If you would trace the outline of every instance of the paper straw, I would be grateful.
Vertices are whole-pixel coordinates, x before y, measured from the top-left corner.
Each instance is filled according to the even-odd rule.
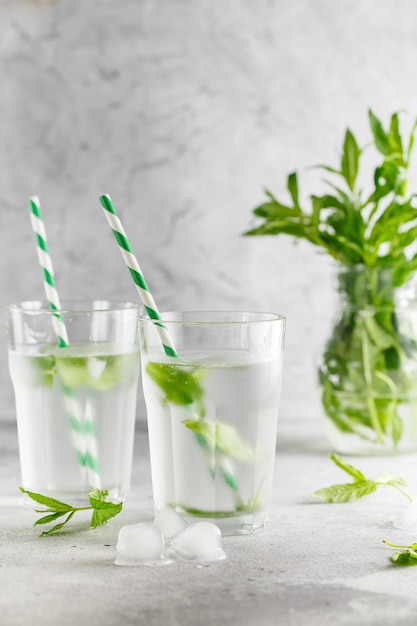
[[[150,318],[155,321],[155,326],[159,334],[165,352],[167,356],[179,358],[174,343],[166,328],[161,321],[161,317],[155,302],[150,292],[144,276],[137,260],[133,253],[122,224],[112,203],[110,196],[107,194],[100,197],[100,201],[104,211],[105,215],[117,242],[123,258],[132,276],[142,302]],[[227,459],[222,459],[220,466],[220,470],[225,481],[231,489],[237,492],[238,487]],[[205,437],[199,436],[197,440],[201,446],[203,440],[206,441]],[[207,441],[203,447],[208,446]]]
[[[112,230],[119,247],[120,251],[133,279],[141,300],[150,318],[155,321],[155,325],[160,337],[165,352],[167,356],[178,357],[173,341],[164,325],[160,322],[161,318],[157,307],[138,262],[134,255],[121,222],[115,210],[109,195],[100,196],[100,201],[109,224]]]
[[[29,199],[30,217],[32,226],[37,242],[37,255],[43,274],[45,295],[53,315],[52,320],[53,328],[57,338],[58,347],[64,348],[69,346],[68,334],[63,317],[60,312],[61,308],[60,299],[56,286],[51,256],[49,252],[46,231],[41,213],[39,198],[34,196]],[[90,481],[94,487],[100,488],[100,481],[98,473],[98,459],[96,442],[92,432],[94,424],[85,422],[84,426],[79,414],[79,408],[72,389],[66,385],[62,385],[66,409],[73,437],[74,445],[80,465],[88,468]]]
[[[61,308],[59,296],[56,287],[51,257],[49,253],[46,232],[41,214],[39,199],[35,196],[29,199],[31,225],[37,239],[37,252],[39,263],[43,273],[45,294],[50,308],[53,312],[53,316],[52,320],[59,347],[67,347],[69,344],[68,335],[62,315],[58,312]]]

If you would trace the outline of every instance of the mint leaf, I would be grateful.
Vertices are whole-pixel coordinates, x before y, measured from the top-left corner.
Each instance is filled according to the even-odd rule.
[[[400,475],[395,472],[389,471],[384,471],[377,475],[375,481],[379,484],[394,484],[406,486],[406,482]]]
[[[355,187],[356,178],[358,173],[360,152],[358,145],[354,136],[351,131],[347,128],[345,136],[341,164],[341,171],[350,190],[353,191]]]
[[[346,484],[335,484],[330,487],[321,489],[314,492],[314,495],[323,502],[330,503],[342,503],[361,498],[376,491],[377,487],[376,483],[371,480],[364,480]]]
[[[52,534],[62,529],[65,524],[72,518],[75,513],[73,509],[68,515],[65,521],[54,526],[48,530],[41,533],[40,537],[44,537]]]
[[[95,490],[89,494],[90,503],[93,509],[93,513],[90,526],[94,528],[100,525],[107,523],[107,521],[118,514],[122,509],[122,503],[114,503],[106,501],[105,498],[108,494],[108,491],[103,491]]]
[[[39,503],[44,505],[50,509],[54,511],[69,511],[73,508],[69,505],[59,501],[53,498],[32,492],[25,489],[19,486],[20,492],[27,494],[30,498]]]
[[[195,367],[189,371],[175,365],[166,363],[148,362],[146,366],[146,371],[150,377],[160,388],[164,395],[164,402],[185,406],[195,404],[200,410],[200,414],[204,412],[202,403],[204,392],[202,387],[199,381],[203,374],[204,370],[200,367]]]
[[[95,507],[98,502],[105,502],[108,495],[108,490],[101,490],[96,488],[88,493],[91,506]]]
[[[405,481],[397,474],[393,472],[384,472],[379,474],[375,480],[366,478],[362,471],[345,462],[337,455],[330,453],[329,457],[337,466],[354,478],[353,482],[341,484],[336,484],[316,491],[312,494],[323,502],[330,503],[341,503],[350,501],[361,498],[376,491],[379,486],[389,486],[393,487],[401,493],[411,502],[411,497],[401,489],[400,485],[406,485]]]
[[[40,537],[51,535],[62,529],[64,525],[68,523],[75,513],[80,511],[93,510],[90,526],[95,528],[99,525],[104,524],[111,518],[117,515],[122,509],[123,503],[117,503],[107,502],[108,491],[95,489],[88,493],[91,506],[79,507],[74,507],[69,504],[64,503],[53,498],[29,491],[19,486],[20,491],[27,494],[30,498],[39,503],[45,505],[45,509],[34,509],[38,513],[47,514],[35,521],[33,526],[51,523],[67,514],[66,520],[43,532]]]
[[[63,516],[66,515],[66,512],[58,512],[48,515],[43,516],[45,517],[40,518],[36,521],[35,521],[34,525],[38,525],[43,524],[50,523]],[[42,511],[37,511],[40,512]]]
[[[355,480],[363,481],[365,478],[364,474],[358,469],[351,465],[345,462],[337,455],[333,453],[329,453],[329,458],[340,468],[347,473],[355,478]]]
[[[231,457],[242,462],[253,462],[255,455],[250,445],[246,443],[240,435],[236,428],[231,425],[221,421],[212,422],[208,420],[186,420],[182,423],[195,433],[203,437],[212,449],[226,456]]]
[[[291,196],[294,206],[294,210],[299,214],[301,210],[299,202],[299,195],[297,175],[295,171],[288,176],[287,184],[287,188]]]
[[[392,151],[388,137],[386,133],[383,128],[381,121],[375,116],[370,109],[368,113],[369,117],[370,125],[374,138],[375,145],[378,150],[384,155],[389,155]]]
[[[398,565],[406,565],[410,566],[413,565],[417,565],[417,552],[411,550],[407,550],[403,552],[395,552],[392,556],[392,561]]]
[[[391,543],[383,539],[383,543],[388,546],[397,549],[404,549],[401,552],[397,551],[391,556],[391,559],[395,564],[408,566],[417,565],[417,543],[413,543],[409,545],[400,545]]]

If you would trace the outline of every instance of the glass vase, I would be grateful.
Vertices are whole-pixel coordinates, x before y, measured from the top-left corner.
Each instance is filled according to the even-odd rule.
[[[319,377],[323,409],[325,413],[329,442],[333,451],[346,454],[393,454],[417,451],[417,305],[415,283],[411,281],[404,285],[400,275],[392,268],[368,268],[361,266],[339,267],[337,271],[338,309],[331,335],[326,344],[319,367]]]

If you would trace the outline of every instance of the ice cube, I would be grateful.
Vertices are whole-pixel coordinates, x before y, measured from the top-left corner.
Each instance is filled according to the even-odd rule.
[[[169,540],[186,528],[187,525],[185,521],[177,512],[170,508],[166,508],[158,512],[155,517],[154,524],[156,527],[160,529],[165,539]]]
[[[417,531],[417,498],[415,498],[409,505],[405,510],[403,514],[393,520],[393,526],[398,529],[405,530],[413,530]]]
[[[104,371],[107,364],[106,360],[102,358],[90,357],[88,360],[87,365],[88,371],[92,379],[98,380]]]
[[[149,523],[140,523],[125,526],[120,529],[117,544],[117,557],[115,563],[119,565],[155,564],[167,562],[163,553],[165,544],[163,535],[160,529]]]
[[[170,545],[171,549],[175,554],[191,559],[209,561],[221,560],[227,558],[221,547],[222,541],[220,528],[215,524],[208,522],[197,522],[187,527],[174,537]]]

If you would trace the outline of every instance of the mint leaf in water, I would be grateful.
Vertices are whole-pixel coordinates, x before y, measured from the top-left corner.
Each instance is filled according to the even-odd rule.
[[[203,374],[203,368],[196,367],[188,371],[181,367],[166,363],[149,362],[146,366],[146,370],[151,379],[159,386],[164,395],[164,402],[185,406],[194,404],[197,408],[200,416],[204,416],[204,408],[203,401],[204,391],[199,381]]]
[[[111,518],[117,515],[122,509],[122,503],[113,503],[107,501],[108,491],[95,489],[89,493],[90,506],[82,507],[74,507],[68,504],[47,496],[29,491],[21,487],[20,491],[28,496],[37,503],[44,505],[45,509],[35,509],[36,513],[47,514],[35,521],[34,526],[51,523],[62,517],[67,516],[65,520],[45,531],[41,533],[41,537],[53,534],[60,530],[74,515],[77,511],[93,510],[90,527],[95,528],[100,525],[104,524]]]
[[[197,434],[203,437],[212,449],[217,451],[224,455],[243,462],[253,462],[255,455],[250,445],[243,440],[236,428],[229,424],[221,421],[212,422],[208,420],[185,420],[183,424]]]
[[[384,472],[380,474],[373,480],[366,478],[362,471],[349,464],[345,463],[338,455],[330,454],[329,457],[338,467],[355,479],[351,483],[336,484],[329,487],[317,490],[312,494],[323,502],[330,503],[342,503],[358,499],[375,492],[379,486],[390,486],[396,489],[411,502],[411,497],[400,487],[406,484],[404,480],[397,474],[392,472]]]

